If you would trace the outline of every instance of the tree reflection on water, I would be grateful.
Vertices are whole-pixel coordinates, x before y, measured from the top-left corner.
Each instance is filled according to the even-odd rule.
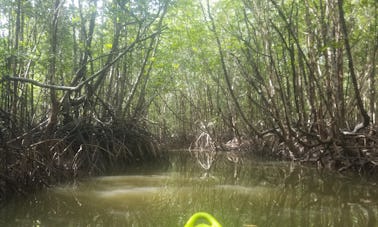
[[[225,226],[246,226],[250,225],[265,226],[376,226],[378,196],[375,183],[355,177],[349,177],[325,171],[321,172],[313,168],[300,166],[292,163],[274,162],[259,162],[249,158],[245,158],[236,178],[233,165],[221,154],[207,178],[200,178],[204,174],[195,159],[189,155],[171,155],[171,164],[170,170],[150,170],[146,172],[132,171],[125,175],[95,178],[73,185],[68,185],[55,188],[29,198],[16,200],[0,210],[0,226],[7,226],[168,226],[182,226],[193,213],[203,211],[211,213]]]

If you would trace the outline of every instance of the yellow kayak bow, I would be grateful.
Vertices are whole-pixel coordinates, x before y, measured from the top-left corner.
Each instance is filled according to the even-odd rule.
[[[222,227],[222,225],[211,215],[205,212],[198,212],[193,215],[192,215],[185,225],[184,227]],[[199,223],[201,224],[194,224],[198,221],[196,220],[206,220],[209,224]]]

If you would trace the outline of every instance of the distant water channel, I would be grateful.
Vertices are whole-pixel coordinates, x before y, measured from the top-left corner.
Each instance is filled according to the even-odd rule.
[[[215,216],[224,227],[249,226],[307,226],[338,226],[342,227],[365,226],[378,226],[378,186],[371,182],[369,183],[356,177],[349,177],[284,162],[263,162],[244,158],[242,166],[237,166],[220,155],[212,171],[206,176],[201,168],[191,156],[174,153],[170,156],[170,167],[154,168],[149,167],[130,170],[125,173],[91,178],[72,184],[58,186],[28,197],[16,199],[0,210],[0,226],[50,226],[54,227],[87,226],[178,227],[183,226],[191,215],[199,211],[205,211]]]

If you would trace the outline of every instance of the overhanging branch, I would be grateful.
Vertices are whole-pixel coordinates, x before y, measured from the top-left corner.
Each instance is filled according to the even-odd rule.
[[[35,80],[30,79],[21,77],[16,77],[4,76],[0,81],[1,82],[8,80],[11,81],[16,81],[33,84],[34,85],[39,87],[52,89],[57,90],[61,90],[74,91],[78,89],[79,89],[78,86],[73,87],[67,86],[63,86],[47,84],[41,83]]]
[[[100,75],[115,63],[123,56],[131,50],[137,43],[145,41],[156,36],[161,31],[157,31],[146,37],[137,39],[126,48],[116,57],[113,60],[91,76],[85,80],[81,82],[76,86],[66,86],[62,85],[46,84],[32,79],[20,77],[3,76],[3,77],[4,78],[0,79],[0,83],[4,82],[5,81],[17,81],[25,83],[29,83],[39,87],[57,90],[70,91],[75,91],[80,90],[83,86],[91,81]]]

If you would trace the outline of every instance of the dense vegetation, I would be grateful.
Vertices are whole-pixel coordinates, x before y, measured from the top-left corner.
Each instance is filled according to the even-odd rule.
[[[1,164],[0,180],[1,196],[10,191],[20,189],[19,185],[50,184],[43,179],[57,180],[80,174],[80,170],[95,172],[102,171],[112,164],[154,159],[160,156],[155,143],[184,146],[193,141],[202,132],[211,137],[217,147],[230,140],[241,150],[254,151],[295,160],[309,161],[341,170],[374,171],[378,160],[376,128],[376,85],[378,44],[378,6],[375,0],[346,1],[340,0],[291,0],[283,1],[221,0],[217,1],[167,0],[16,0],[12,1],[0,0],[0,152]]]

